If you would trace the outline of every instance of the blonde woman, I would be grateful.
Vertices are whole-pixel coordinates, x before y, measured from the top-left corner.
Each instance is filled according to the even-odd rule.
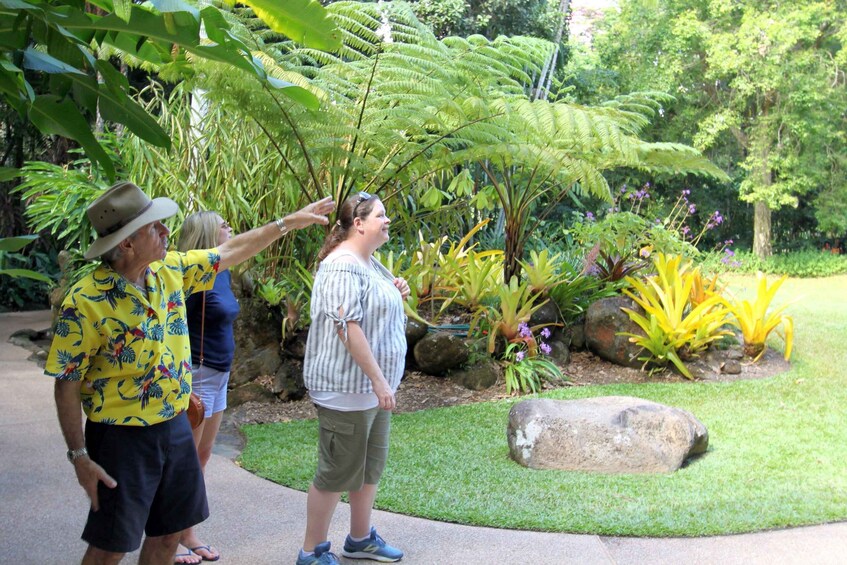
[[[186,302],[188,324],[192,358],[192,390],[202,398],[205,408],[205,420],[192,432],[203,472],[208,463],[226,405],[227,388],[235,346],[233,334],[233,323],[241,309],[231,289],[231,273],[227,270],[219,272],[212,289],[189,297]],[[186,217],[180,235],[178,246],[179,251],[195,249],[210,249],[220,246],[232,237],[232,228],[220,215],[212,211],[202,211]],[[193,528],[189,528],[182,534],[181,543],[185,549],[180,548],[176,556],[175,563],[199,563],[203,561],[216,561],[221,557],[218,551],[198,538]]]

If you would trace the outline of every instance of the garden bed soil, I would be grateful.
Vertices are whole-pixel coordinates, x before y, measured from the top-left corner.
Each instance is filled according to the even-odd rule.
[[[677,373],[669,370],[651,376],[648,372],[609,363],[586,351],[574,352],[568,365],[563,370],[568,382],[558,386],[577,386],[656,383],[726,382],[743,379],[756,379],[772,377],[788,370],[790,365],[777,350],[768,349],[756,363],[748,359],[741,360],[741,372],[737,374],[706,372],[704,379],[689,380]],[[397,392],[397,413],[415,412],[419,410],[503,399],[508,397],[502,378],[495,386],[479,391],[469,390],[444,377],[437,377],[414,371],[407,371]],[[227,409],[227,422],[239,426],[243,424],[281,422],[302,419],[316,418],[315,408],[307,397],[298,401],[250,402]],[[31,360],[43,365],[50,344],[49,331],[23,330],[10,338],[11,342],[28,349],[32,352]],[[272,377],[260,377],[257,381],[270,389]]]
[[[743,379],[755,379],[766,378],[785,372],[790,366],[777,351],[769,349],[755,364],[746,359],[741,362],[741,372],[737,374],[709,373],[706,378],[692,381],[671,370],[652,375],[641,370],[619,366],[605,361],[586,351],[573,353],[570,364],[562,370],[569,380],[563,386],[576,386],[655,383],[725,382]],[[410,370],[405,376],[398,390],[396,413],[412,412],[425,409],[504,399],[509,397],[502,379],[493,387],[480,391],[473,391],[456,384],[448,378],[432,376]],[[228,410],[228,416],[238,425],[254,423],[282,422],[300,419],[317,418],[314,407],[307,397],[299,401],[261,403],[249,402]],[[270,378],[263,378],[259,380],[270,387]]]

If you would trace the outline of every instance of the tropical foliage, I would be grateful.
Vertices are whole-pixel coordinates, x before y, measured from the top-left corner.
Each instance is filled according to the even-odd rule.
[[[741,298],[734,298],[726,302],[727,306],[734,318],[730,322],[740,329],[744,342],[744,351],[746,355],[758,359],[764,352],[766,348],[766,340],[773,331],[782,326],[784,330],[785,351],[784,356],[787,361],[791,357],[793,342],[793,319],[789,316],[782,314],[789,304],[786,304],[770,309],[776,293],[788,277],[783,276],[768,287],[767,279],[763,274],[757,273],[756,297],[752,301]]]
[[[126,77],[107,60],[98,58],[98,49],[107,45],[115,47],[135,59],[153,65],[165,75],[182,77],[193,73],[189,58],[196,57],[217,61],[249,73],[302,103],[316,105],[316,99],[303,89],[269,76],[251,54],[250,48],[232,33],[221,11],[211,5],[198,9],[182,2],[155,0],[148,5],[102,0],[87,3],[77,0],[19,2],[4,0],[0,4],[0,82],[3,99],[44,133],[61,135],[78,141],[111,179],[116,178],[114,164],[91,130],[88,119],[99,111],[105,120],[121,124],[149,143],[163,147],[169,146],[169,138],[156,121],[133,100]],[[329,49],[338,46],[331,27],[318,3],[310,0],[272,4],[247,0],[244,4],[251,5],[274,28],[308,44]],[[50,77],[50,94],[41,94],[30,81],[43,73]]]
[[[513,276],[508,285],[503,285],[498,288],[499,306],[492,308],[489,319],[489,335],[488,348],[490,353],[495,352],[498,336],[502,336],[506,341],[511,342],[519,337],[521,325],[527,325],[533,313],[544,305],[549,299],[540,299],[539,295],[533,294],[528,283],[524,281],[519,283],[517,277]],[[529,330],[534,331],[534,327]]]
[[[630,95],[593,108],[530,98],[528,93],[555,47],[547,41],[522,37],[487,39],[481,37],[437,39],[405,5],[337,2],[327,8],[341,31],[343,46],[337,55],[291,45],[269,47],[259,56],[270,73],[308,88],[324,101],[317,114],[206,64],[208,94],[216,103],[249,116],[271,140],[284,164],[283,183],[295,186],[311,197],[330,192],[340,201],[352,192],[363,190],[380,195],[385,202],[399,196],[405,204],[420,205],[407,196],[421,193],[435,207],[443,200],[429,197],[459,185],[445,186],[443,172],[470,170],[474,183],[473,202],[484,210],[496,201],[505,218],[504,279],[518,273],[528,235],[570,192],[609,197],[609,190],[601,171],[624,166],[667,172],[691,172],[719,176],[724,174],[690,148],[681,145],[646,143],[636,136],[658,109],[663,96],[655,94]],[[307,83],[290,76],[289,69],[309,78]]]
[[[0,238],[0,277],[4,276],[16,278],[24,278],[47,282],[53,281],[49,277],[43,274],[29,269],[15,268],[10,263],[15,259],[21,257],[15,254],[39,236],[33,235],[8,238]]]
[[[606,31],[595,36],[601,63],[592,70],[595,77],[604,77],[605,83],[594,82],[608,97],[616,92],[652,88],[673,93],[678,98],[667,106],[667,121],[654,133],[660,140],[668,136],[689,141],[707,153],[733,175],[733,184],[711,187],[720,200],[739,199],[753,204],[753,249],[761,259],[771,254],[772,249],[790,247],[801,226],[840,237],[847,226],[843,203],[845,196],[845,127],[847,100],[847,79],[844,71],[847,10],[844,3],[825,0],[790,2],[750,0],[622,0],[618,11],[609,11],[603,25]],[[733,204],[734,216],[748,218],[744,208]],[[774,229],[783,235],[785,241],[773,241]],[[782,209],[782,222],[771,216]]]
[[[712,343],[731,332],[724,327],[728,322],[728,311],[720,294],[712,294],[703,298],[700,289],[702,285],[698,269],[692,267],[692,263],[679,256],[667,256],[657,253],[652,260],[656,274],[643,279],[628,276],[627,281],[633,290],[623,289],[624,293],[643,309],[643,313],[629,308],[624,308],[631,320],[643,330],[644,334],[624,333],[634,343],[644,348],[645,354],[640,360],[662,366],[670,362],[687,378],[694,378],[683,361],[700,355]],[[692,303],[692,295],[695,296],[696,303]]]
[[[671,99],[667,95],[651,92],[622,96],[592,107],[539,97],[533,88],[557,46],[535,38],[436,37],[405,4],[337,2],[326,9],[341,38],[335,51],[251,31],[251,17],[262,10],[228,16],[212,33],[252,47],[253,74],[232,73],[232,61],[212,56],[192,60],[192,81],[167,90],[155,83],[143,92],[143,116],[157,115],[156,126],[170,143],[157,146],[131,136],[103,136],[101,144],[128,175],[155,196],[166,194],[181,204],[185,214],[199,208],[217,209],[232,224],[244,230],[310,200],[330,193],[339,202],[356,190],[379,195],[406,226],[435,216],[445,203],[466,213],[449,217],[458,236],[411,237],[409,229],[399,231],[410,254],[386,252],[392,263],[411,282],[413,309],[429,309],[431,322],[454,307],[469,313],[472,329],[486,328],[490,352],[520,341],[521,327],[551,297],[567,315],[576,316],[606,288],[586,272],[558,266],[564,256],[549,249],[530,249],[527,262],[523,254],[530,237],[565,200],[590,196],[613,201],[605,173],[623,167],[671,174],[692,173],[724,179],[724,174],[690,146],[643,141],[639,134]],[[92,167],[79,162],[73,171],[31,167],[22,187],[35,225],[83,248],[92,234],[81,223],[81,208],[107,181]],[[284,333],[303,326],[305,296],[293,291],[303,283],[319,238],[316,233],[275,246],[261,261],[261,295],[285,308]],[[611,280],[620,280],[640,266],[632,253],[680,243],[671,236],[644,239],[644,222],[622,214],[621,230],[606,230],[599,224],[585,228],[581,246],[597,235],[587,252]],[[166,74],[180,68],[179,61],[156,61],[139,47],[133,52],[113,44],[123,59]],[[483,229],[495,215],[501,222],[503,249],[480,249]],[[62,202],[63,187],[83,196]],[[690,355],[702,350],[700,341],[685,344]],[[199,85],[207,91],[202,97],[191,91]]]
[[[546,381],[557,382],[564,380],[562,372],[554,363],[539,352],[528,352],[523,348],[521,343],[510,343],[504,352],[502,364],[504,368],[504,375],[507,394],[522,393],[536,393],[541,391],[543,385]]]

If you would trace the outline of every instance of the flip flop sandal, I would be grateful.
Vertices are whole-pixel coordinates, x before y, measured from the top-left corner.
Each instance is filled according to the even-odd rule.
[[[201,545],[188,549],[192,552],[201,557],[202,560],[212,562],[216,561],[220,559],[220,554],[212,558],[208,558],[204,556],[199,554],[197,550],[202,550],[210,554],[212,553],[210,545]]]

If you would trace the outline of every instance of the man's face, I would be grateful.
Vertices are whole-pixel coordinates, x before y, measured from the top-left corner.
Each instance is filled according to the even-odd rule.
[[[160,221],[156,221],[142,227],[137,231],[132,240],[133,249],[138,260],[142,260],[148,264],[157,261],[164,259],[167,252],[167,239],[170,232],[168,228]]]

